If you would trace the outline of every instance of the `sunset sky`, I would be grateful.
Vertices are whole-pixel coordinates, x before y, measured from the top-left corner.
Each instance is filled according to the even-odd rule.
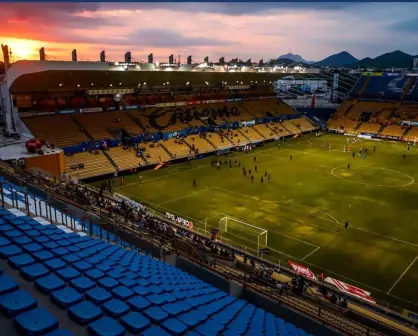
[[[78,49],[79,60],[98,60],[100,51],[106,50],[107,60],[122,60],[125,51],[131,51],[135,61],[144,60],[149,53],[153,52],[156,60],[166,61],[169,54],[180,55],[185,62],[187,55],[193,55],[193,61],[201,61],[206,55],[213,61],[224,55],[227,60],[236,57],[255,60],[272,58],[288,52],[300,54],[308,61],[317,61],[333,53],[347,50],[357,58],[370,57],[398,49],[414,55],[418,55],[418,3],[253,3],[80,3],[0,4],[0,42],[11,46],[14,60],[25,58],[38,59],[38,49],[44,45],[49,60],[69,60],[72,48]]]

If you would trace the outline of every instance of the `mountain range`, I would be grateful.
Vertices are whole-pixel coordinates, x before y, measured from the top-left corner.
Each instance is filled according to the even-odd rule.
[[[400,68],[405,68],[410,69],[413,63],[413,59],[418,57],[406,53],[399,50],[383,54],[374,58],[367,57],[360,60],[357,59],[349,53],[345,51],[330,56],[320,61],[313,64],[313,66],[343,67],[352,68],[373,68],[377,69]]]
[[[303,56],[296,54],[288,53],[283,55],[282,55],[277,58],[278,59],[287,59],[293,61],[297,63],[301,63],[308,64],[315,63],[311,61],[306,61],[306,60],[301,57]]]

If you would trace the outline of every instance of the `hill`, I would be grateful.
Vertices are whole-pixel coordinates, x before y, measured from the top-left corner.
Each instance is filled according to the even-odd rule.
[[[314,63],[314,66],[322,66],[327,67],[325,66],[334,67],[340,67],[352,64],[358,62],[358,59],[351,55],[350,53],[346,51],[342,51],[342,52],[335,54],[329,56],[322,60],[318,62]]]
[[[413,56],[398,50],[392,52],[383,54],[375,58],[368,57],[363,59],[359,61],[348,65],[348,67],[357,68],[375,68],[379,69],[396,68],[412,68],[413,59],[418,56]]]
[[[298,63],[302,63],[309,64],[314,62],[307,61],[304,59],[303,59],[301,55],[300,55],[289,53],[282,55],[277,58],[280,59],[286,59],[291,60]]]

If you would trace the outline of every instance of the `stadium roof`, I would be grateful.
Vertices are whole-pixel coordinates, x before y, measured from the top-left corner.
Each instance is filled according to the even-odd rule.
[[[10,90],[13,93],[56,91],[68,91],[92,89],[127,88],[136,88],[140,86],[145,87],[162,87],[164,83],[172,87],[201,86],[209,85],[212,86],[220,86],[224,81],[228,85],[267,83],[277,80],[289,74],[273,73],[244,73],[238,72],[234,73],[226,72],[222,73],[216,72],[185,72],[181,71],[171,72],[144,71],[138,72],[86,71],[61,71],[46,71],[20,75],[12,84]]]
[[[11,93],[32,93],[85,91],[87,89],[138,88],[141,84],[141,88],[163,87],[164,83],[171,87],[200,87],[204,86],[219,87],[223,84],[230,85],[246,85],[258,83],[268,83],[293,74],[288,72],[257,72],[252,69],[242,69],[242,71],[227,71],[223,67],[219,67],[221,71],[217,69],[199,69],[182,66],[171,69],[156,68],[153,64],[129,67],[116,66],[112,64],[100,62],[61,62],[39,61],[20,61],[12,64],[7,73],[8,86]],[[298,76],[314,76],[313,72],[308,74],[298,74]]]

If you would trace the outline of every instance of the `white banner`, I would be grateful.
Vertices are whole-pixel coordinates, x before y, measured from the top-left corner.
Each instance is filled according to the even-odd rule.
[[[123,201],[132,206],[138,209],[139,210],[146,210],[146,207],[141,204],[130,199],[120,194],[116,193],[115,192],[113,196],[117,201],[121,202]]]
[[[190,221],[184,219],[168,212],[165,213],[165,218],[166,218],[173,221],[174,222],[182,225],[186,227],[191,230],[192,228],[193,230],[193,223]]]
[[[88,108],[80,109],[80,113],[89,113],[102,112],[103,109],[100,107],[96,107],[92,108]]]

